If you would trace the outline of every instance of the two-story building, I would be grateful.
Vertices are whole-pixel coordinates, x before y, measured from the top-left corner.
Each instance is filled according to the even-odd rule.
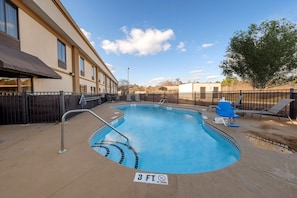
[[[0,0],[0,92],[20,92],[25,89],[31,92],[51,92],[60,91],[80,93],[117,93],[118,82],[99,55],[59,0]]]

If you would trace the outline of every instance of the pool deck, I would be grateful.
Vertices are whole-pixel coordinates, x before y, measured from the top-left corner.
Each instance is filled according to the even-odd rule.
[[[113,162],[98,154],[89,146],[88,142],[91,135],[103,124],[90,114],[84,113],[74,117],[67,121],[65,125],[65,146],[68,150],[63,154],[59,154],[61,134],[61,124],[0,125],[0,198],[68,198],[96,197],[105,198],[125,198],[160,197],[164,198],[233,197],[248,198],[297,197],[297,154],[288,154],[280,150],[275,151],[256,144],[247,138],[246,133],[250,133],[285,142],[293,146],[297,144],[297,122],[292,123],[284,119],[279,120],[275,117],[265,117],[259,122],[257,114],[252,119],[248,114],[236,120],[240,127],[236,128],[226,127],[221,124],[215,124],[211,121],[216,115],[214,111],[207,112],[205,107],[195,106],[169,105],[200,110],[203,114],[208,117],[207,122],[224,131],[235,139],[241,149],[241,156],[238,162],[224,169],[208,173],[180,175],[176,174],[168,174],[168,185],[162,185],[138,183],[133,182],[136,171]],[[91,110],[110,122],[116,116],[121,116],[123,113],[110,107],[120,103],[105,103]]]

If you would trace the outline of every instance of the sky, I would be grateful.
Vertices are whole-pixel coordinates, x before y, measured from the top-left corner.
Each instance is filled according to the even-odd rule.
[[[251,24],[259,24],[264,21],[285,18],[293,23],[297,23],[297,0],[291,0],[82,0],[60,0],[66,9],[92,44],[102,59],[109,68],[118,81],[129,80],[129,84],[136,84],[142,86],[155,86],[162,82],[179,80],[184,83],[193,82],[214,82],[221,81],[225,78],[219,65],[225,58],[227,48],[231,39],[237,31],[246,31]]]

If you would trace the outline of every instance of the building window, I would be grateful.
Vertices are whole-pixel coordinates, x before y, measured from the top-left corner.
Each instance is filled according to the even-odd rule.
[[[200,87],[200,98],[202,99],[206,99],[206,87]]]
[[[91,71],[91,77],[93,81],[95,78],[95,68],[96,67],[92,66]]]
[[[32,87],[32,78],[21,77],[15,78],[4,77],[0,77],[0,92],[21,92],[25,90],[32,92],[33,91]]]
[[[92,87],[91,85],[91,93],[96,93],[96,87]]]
[[[80,93],[87,93],[87,85],[80,85]]]
[[[66,69],[66,47],[64,43],[59,40],[57,42],[58,59],[58,66],[61,68]]]
[[[81,76],[85,76],[85,69],[84,60],[81,56],[80,59],[80,74]]]
[[[18,16],[17,7],[7,0],[0,0],[0,30],[13,37],[17,39],[18,39]]]

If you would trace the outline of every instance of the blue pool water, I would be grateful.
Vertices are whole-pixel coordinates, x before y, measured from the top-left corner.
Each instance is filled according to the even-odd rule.
[[[90,144],[94,150],[114,161],[128,167],[150,172],[178,174],[189,174],[213,171],[229,166],[236,162],[240,156],[240,151],[234,142],[226,135],[221,132],[215,130],[205,124],[200,113],[196,111],[172,108],[155,105],[132,105],[116,106],[117,109],[124,111],[124,117],[118,119],[111,124],[129,138],[129,146],[125,144],[125,139],[108,127],[104,127],[95,133],[90,140]]]

